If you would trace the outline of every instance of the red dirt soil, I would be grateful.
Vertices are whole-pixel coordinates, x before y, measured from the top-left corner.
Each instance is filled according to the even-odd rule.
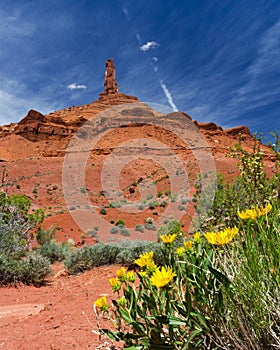
[[[107,338],[97,334],[98,329],[97,320],[93,308],[93,302],[103,294],[108,294],[108,302],[111,294],[108,279],[115,276],[115,272],[120,266],[108,266],[100,267],[76,276],[67,276],[62,269],[62,265],[58,264],[53,267],[57,275],[50,278],[47,285],[39,288],[21,285],[16,288],[12,287],[0,288],[0,349],[9,350],[37,350],[88,349],[122,349],[118,343],[115,348],[110,345],[114,344]],[[107,320],[98,320],[103,328],[112,328],[111,323]],[[36,306],[44,308],[36,315]]]

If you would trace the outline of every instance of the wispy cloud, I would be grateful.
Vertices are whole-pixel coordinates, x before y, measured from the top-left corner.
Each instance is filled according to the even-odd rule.
[[[142,45],[141,47],[140,45],[140,50],[146,52],[144,51],[148,51],[148,50],[157,48],[160,45],[155,41],[151,41],[147,42],[148,43]]]
[[[255,61],[251,66],[249,70],[249,74],[253,77],[262,73],[270,71],[271,72],[280,71],[280,63],[279,59],[280,51],[280,20],[271,27],[263,34],[258,43],[257,57]]]
[[[83,84],[80,84],[72,83],[66,87],[71,90],[82,90],[87,88],[87,86]]]
[[[178,111],[178,109],[174,102],[173,101],[172,95],[171,94],[166,85],[163,81],[160,81],[160,85],[167,99],[169,104],[173,110],[174,111]]]
[[[156,56],[152,57],[152,61],[155,62],[159,61],[158,60],[158,57],[154,57]]]
[[[240,113],[245,113],[248,115],[254,115],[254,119],[256,119],[256,114],[260,109],[264,109],[276,103],[277,99],[279,100],[280,89],[279,85],[280,69],[280,63],[279,59],[280,53],[280,19],[275,24],[269,27],[259,38],[256,42],[256,50],[251,63],[244,72],[244,76],[246,77],[246,83],[239,88],[235,96],[228,102],[232,110],[235,109]],[[247,124],[254,122],[251,119]]]

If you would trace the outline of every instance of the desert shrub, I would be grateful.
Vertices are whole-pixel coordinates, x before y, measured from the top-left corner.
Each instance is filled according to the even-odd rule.
[[[123,219],[119,219],[115,222],[115,226],[119,226],[124,227],[125,225],[125,221]]]
[[[135,231],[139,231],[138,232],[144,233],[145,229],[143,225],[139,224],[138,223],[135,227]]]
[[[109,207],[112,208],[120,208],[121,206],[121,204],[117,202],[110,202]]]
[[[121,227],[120,232],[121,235],[126,236],[130,236],[130,232],[127,228],[123,227]]]
[[[38,254],[30,253],[25,257],[19,260],[14,259],[10,256],[7,256],[0,254],[0,285],[7,285],[12,284],[14,285],[18,283],[31,284],[39,285],[43,284],[50,271],[49,264],[50,266],[50,261],[46,258]]]
[[[32,283],[38,285],[42,283],[49,272],[49,260],[37,254],[30,253],[30,245],[34,233],[43,220],[44,216],[43,210],[37,210],[30,214],[31,202],[29,198],[23,195],[17,195],[9,196],[5,193],[0,192],[0,285],[23,283],[30,284]]]
[[[21,195],[8,196],[6,193],[0,192],[0,254],[4,254],[16,258],[24,256],[26,251],[28,250],[29,243],[33,236],[32,231],[43,221],[44,215],[43,210],[37,210],[32,214],[28,214],[32,203],[28,197]]]
[[[110,233],[114,234],[118,234],[120,232],[120,228],[117,226],[115,226],[110,229]]]
[[[72,246],[68,244],[63,244],[59,243],[54,240],[51,240],[47,242],[40,246],[39,251],[41,255],[47,258],[48,258],[51,263],[58,261],[63,261],[67,257],[70,252],[72,248]]]
[[[179,211],[185,211],[186,209],[185,205],[179,205],[178,208]]]
[[[100,214],[105,215],[107,214],[106,208],[104,207],[103,206],[100,210]]]
[[[133,264],[138,255],[150,249],[158,250],[157,244],[149,241],[138,241],[122,240],[118,243],[99,243],[95,245],[91,246],[86,246],[71,252],[64,262],[64,266],[65,265],[69,272],[73,274],[89,270],[97,266],[118,263],[126,264],[128,265]],[[160,260],[163,257],[159,254],[158,255]]]
[[[146,230],[155,231],[157,230],[156,225],[147,223],[145,223],[144,227]]]
[[[87,192],[86,188],[82,187],[81,189],[80,187],[80,191],[82,194],[86,194]]]
[[[59,229],[56,227],[51,228],[45,229],[39,228],[36,234],[36,240],[39,245],[43,245],[48,243],[55,238],[55,234],[57,229]]]
[[[98,243],[92,246],[86,246],[76,250],[71,253],[66,259],[64,263],[69,272],[73,274],[81,272],[87,270],[91,269],[94,267],[102,265],[112,264],[115,262],[119,249],[118,247],[112,244],[108,244]]]

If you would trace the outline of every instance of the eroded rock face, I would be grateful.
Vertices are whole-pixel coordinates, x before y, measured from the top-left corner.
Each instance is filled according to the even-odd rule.
[[[251,136],[250,130],[245,126],[238,126],[236,127],[235,127],[224,130],[224,133],[227,135],[235,136],[242,135],[246,135]]]
[[[68,136],[71,131],[63,125],[53,125],[48,123],[45,116],[39,112],[34,110],[30,110],[27,115],[27,116],[22,119],[15,128],[15,134],[18,134],[23,137],[33,142],[47,139],[58,138]]]

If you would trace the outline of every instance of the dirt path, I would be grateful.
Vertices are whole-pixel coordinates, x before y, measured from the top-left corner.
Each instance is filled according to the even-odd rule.
[[[0,349],[9,350],[32,350],[39,349],[44,350],[50,349],[54,350],[67,349],[121,349],[120,346],[113,348],[105,337],[100,337],[94,332],[98,329],[96,319],[93,310],[93,301],[97,299],[100,295],[106,293],[110,294],[110,290],[108,279],[114,276],[119,266],[107,266],[94,269],[77,276],[68,276],[58,273],[56,277],[52,277],[47,285],[43,287],[37,288],[33,286],[22,286],[16,287],[0,288]],[[102,326],[110,326],[108,322],[102,320]],[[55,266],[56,272],[62,266]]]

